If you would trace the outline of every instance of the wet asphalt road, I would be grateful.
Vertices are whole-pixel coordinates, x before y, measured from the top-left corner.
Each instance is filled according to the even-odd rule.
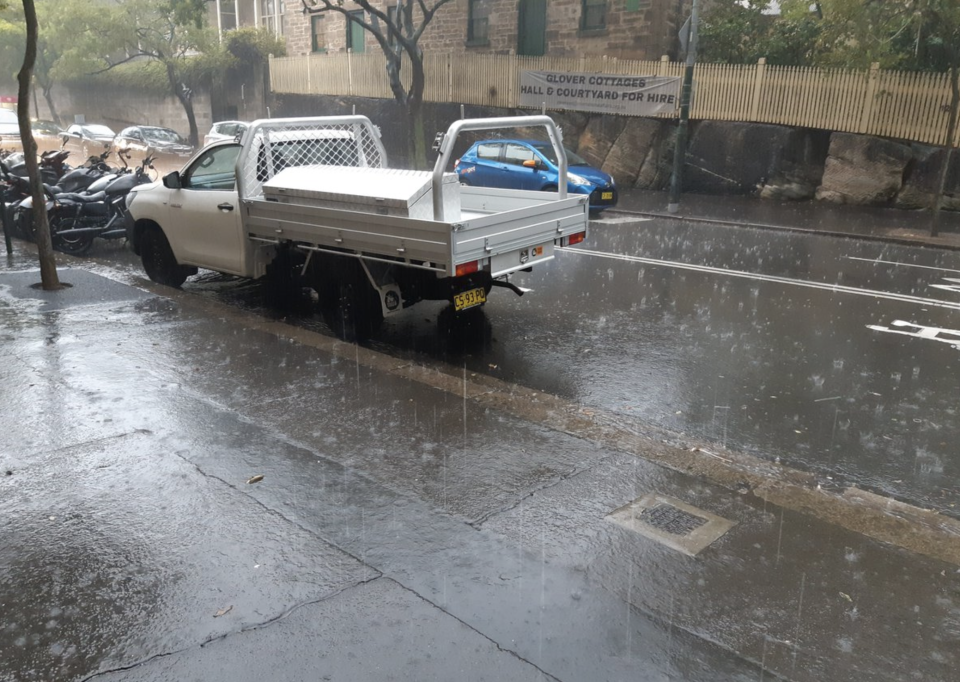
[[[440,361],[656,425],[831,477],[837,484],[854,485],[960,516],[960,377],[956,344],[960,339],[960,252],[847,239],[668,220],[643,220],[611,212],[593,224],[591,235],[579,248],[562,251],[555,261],[513,280],[533,291],[520,299],[506,290],[494,290],[480,320],[464,330],[451,324],[442,304],[421,303],[389,321],[369,346],[386,353],[423,362]],[[251,309],[259,309],[262,297],[258,284],[202,275],[186,289]],[[317,318],[305,318],[293,323],[329,333]]]
[[[421,366],[441,361],[465,367],[463,394],[418,383],[353,360],[251,325],[245,310],[263,318],[257,286],[205,276],[166,299],[73,273],[79,303],[39,314],[27,300],[0,299],[4,336],[0,389],[8,427],[0,433],[0,452],[12,475],[0,478],[0,632],[0,680],[490,679],[495,680],[854,680],[953,680],[960,648],[960,574],[954,566],[908,552],[553,429],[466,397],[467,376],[487,374],[675,428],[717,437],[715,422],[690,417],[699,398],[713,419],[719,399],[697,388],[708,370],[742,380],[729,388],[755,398],[770,390],[770,424],[794,417],[779,407],[803,382],[773,380],[804,355],[768,350],[766,339],[795,337],[843,377],[858,375],[845,364],[836,368],[836,347],[813,345],[833,292],[805,287],[792,299],[784,283],[730,277],[580,253],[524,280],[537,290],[520,300],[500,291],[487,310],[485,333],[458,338],[438,330],[439,305],[414,308],[387,325],[373,347]],[[673,496],[734,521],[734,528],[694,559],[613,524],[605,516],[650,490]],[[600,225],[583,249],[602,253],[605,237],[658,239],[650,223]],[[956,352],[946,344],[867,330],[900,350],[871,363],[896,362],[907,343]],[[119,250],[100,250],[103,271],[137,272]],[[733,295],[746,283],[759,288],[753,309]],[[911,302],[883,300],[883,314],[906,315]],[[763,429],[733,429],[728,421],[726,438],[757,439]],[[861,324],[831,322],[855,337]],[[925,302],[929,314],[954,314]]]

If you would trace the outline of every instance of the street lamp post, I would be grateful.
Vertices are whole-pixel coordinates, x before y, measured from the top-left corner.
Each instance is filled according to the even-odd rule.
[[[681,93],[680,112],[676,140],[673,168],[669,193],[668,206],[668,213],[677,213],[679,209],[679,199],[681,191],[683,168],[685,162],[688,132],[688,127],[690,104],[693,80],[693,71],[696,60],[698,14],[698,0],[693,0],[691,14],[686,26],[686,31],[681,31],[681,39],[686,36],[686,58]]]

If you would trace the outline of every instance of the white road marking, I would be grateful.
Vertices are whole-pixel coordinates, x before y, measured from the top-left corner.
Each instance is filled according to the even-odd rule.
[[[960,270],[930,266],[911,264],[885,260],[846,256],[845,258],[850,260],[861,261],[870,263],[896,265],[896,266],[935,270],[938,271],[960,273]]]
[[[651,218],[639,217],[622,216],[618,217],[609,217],[590,219],[590,224],[621,224],[628,223],[643,222],[652,220]]]
[[[936,341],[948,344],[955,348],[960,348],[960,331],[934,327],[929,327],[900,320],[896,320],[891,323],[892,327],[908,328],[913,328],[913,331],[894,329],[877,325],[866,325],[868,329],[884,332],[924,339]]]
[[[688,270],[737,278],[756,280],[827,291],[924,305],[951,309],[960,311],[960,303],[867,289],[767,275],[687,263],[594,251],[578,248],[566,248],[557,250],[562,254],[579,254],[615,260]]]

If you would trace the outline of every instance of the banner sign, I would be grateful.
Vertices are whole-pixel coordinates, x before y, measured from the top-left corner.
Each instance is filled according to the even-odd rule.
[[[670,77],[617,75],[586,73],[539,71],[520,71],[520,106],[540,107],[545,103],[548,108],[639,116],[649,116],[674,111],[679,105],[679,92],[680,78]]]

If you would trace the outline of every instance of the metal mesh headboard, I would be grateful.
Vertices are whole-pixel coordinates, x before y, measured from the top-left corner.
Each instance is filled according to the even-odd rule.
[[[243,136],[243,149],[237,163],[238,190],[242,200],[262,195],[262,184],[284,169],[292,166],[323,165],[365,167],[387,167],[387,158],[378,131],[366,116],[341,116],[258,120],[251,124]]]

